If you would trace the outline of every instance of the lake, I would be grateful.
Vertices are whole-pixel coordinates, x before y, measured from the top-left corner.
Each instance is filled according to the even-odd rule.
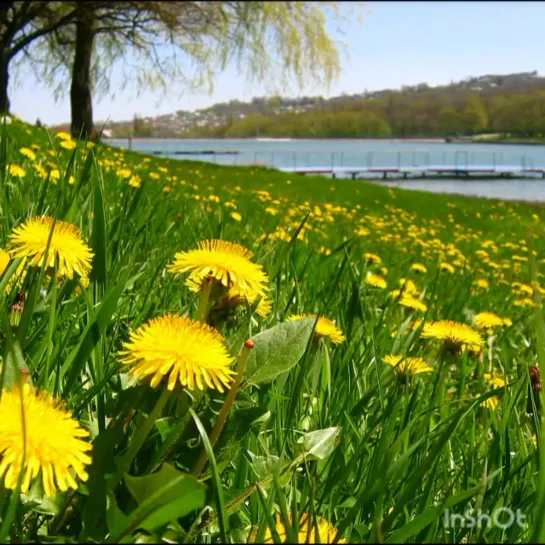
[[[496,144],[471,144],[422,141],[375,140],[235,139],[221,140],[207,139],[133,139],[132,150],[148,154],[158,152],[162,155],[182,160],[186,159],[212,162],[227,165],[249,165],[256,164],[278,168],[356,166],[387,166],[396,167],[436,165],[450,165],[460,167],[476,165],[483,166],[545,167],[545,146]],[[433,179],[376,181],[381,184],[445,193],[456,193],[503,199],[545,201],[545,181],[540,178],[521,180],[492,179],[488,180]],[[128,148],[128,139],[113,139],[106,141],[113,146]],[[373,176],[365,174],[366,180]]]

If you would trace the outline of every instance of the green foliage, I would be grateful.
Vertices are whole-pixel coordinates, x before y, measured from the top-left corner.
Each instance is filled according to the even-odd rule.
[[[256,345],[250,353],[245,374],[245,379],[248,383],[256,385],[265,382],[269,382],[281,374],[287,372],[296,365],[303,355],[311,338],[316,319],[311,318],[281,323],[268,330],[261,332],[252,338]]]
[[[195,128],[183,136],[236,137],[251,137],[258,136],[303,138],[308,137],[335,138],[380,137],[444,137],[456,135],[467,135],[494,134],[499,138],[508,133],[514,138],[542,138],[545,133],[545,91],[540,88],[525,93],[513,92],[504,97],[500,88],[481,95],[470,92],[452,92],[440,91],[421,93],[410,91],[388,92],[379,97],[337,98],[302,112],[293,112],[250,114],[243,118],[232,119],[229,123],[212,128]]]
[[[6,249],[12,231],[29,217],[47,213],[75,224],[95,253],[90,281],[60,279],[58,266],[19,270],[21,260],[10,260],[0,274],[0,353],[5,394],[19,376],[53,395],[87,432],[92,448],[87,481],[77,477],[77,487],[45,497],[41,479],[35,478],[26,494],[0,487],[0,538],[10,542],[246,542],[270,539],[305,541],[305,520],[323,530],[325,520],[349,542],[525,542],[542,537],[545,490],[541,417],[528,401],[539,399],[534,365],[543,363],[544,209],[521,203],[474,199],[392,189],[368,183],[312,176],[305,178],[259,167],[223,167],[213,164],[148,157],[101,145],[64,150],[57,137],[16,120],[4,129],[0,150],[0,248]],[[219,327],[231,356],[238,357],[246,340],[253,340],[242,383],[217,441],[210,439],[228,393],[213,390],[151,388],[148,380],[135,380],[120,357],[129,334],[151,319],[169,313],[196,316],[200,297],[166,268],[176,253],[196,248],[198,241],[215,238],[236,242],[252,250],[270,279],[271,313],[260,313],[251,305],[239,305]],[[422,320],[450,319],[476,328],[476,316],[485,311],[513,320],[511,325],[479,330],[486,342],[481,353],[444,351],[439,341],[421,337]],[[503,506],[521,510],[527,518],[522,526],[446,526],[445,509],[456,515],[475,508],[489,514]],[[434,371],[411,376],[387,366],[383,358],[394,353],[423,359]],[[427,311],[421,312],[399,304],[401,279],[411,279]],[[347,338],[338,344],[313,318],[290,322],[289,316],[307,312],[331,319]],[[190,474],[203,451],[209,462],[198,476]],[[384,276],[386,289],[371,285],[368,273]],[[506,385],[490,384],[486,372],[504,375]],[[21,306],[20,292],[27,294],[20,322],[14,320]],[[416,262],[425,265],[426,273],[411,268]],[[482,121],[473,102],[474,124]]]

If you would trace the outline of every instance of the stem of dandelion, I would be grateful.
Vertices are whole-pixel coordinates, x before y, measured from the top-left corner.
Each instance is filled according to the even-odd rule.
[[[118,473],[119,476],[130,469],[130,466],[134,458],[142,446],[166,404],[170,396],[171,392],[166,388],[164,388],[153,409],[140,427],[136,431],[131,440],[127,451],[121,462]]]
[[[237,393],[242,380],[245,368],[250,352],[254,345],[253,341],[246,341],[242,350],[238,363],[237,374],[221,409],[213,429],[209,437],[209,439],[212,449],[217,441],[230,413]],[[205,448],[203,448],[197,461],[191,472],[192,475],[197,476],[202,472],[208,460]]]
[[[198,391],[194,394],[193,404],[190,401],[189,396],[186,391],[182,391],[180,398],[182,405],[182,412],[179,416],[179,421],[165,440],[159,449],[157,450],[144,473],[147,474],[152,473],[170,454],[172,450],[180,439],[184,436],[187,428],[192,421],[190,413],[188,409],[192,404],[196,409],[202,397],[202,392]]]
[[[207,318],[209,301],[214,281],[212,280],[205,281],[200,293],[199,305],[196,319],[201,322],[205,323]]]

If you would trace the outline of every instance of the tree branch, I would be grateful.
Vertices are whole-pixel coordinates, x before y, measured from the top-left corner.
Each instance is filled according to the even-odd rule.
[[[48,34],[49,33],[58,29],[63,26],[72,22],[78,12],[78,8],[74,8],[73,10],[53,24],[49,26],[45,26],[34,31],[13,44],[10,48],[8,54],[8,58],[11,58],[24,48],[37,39]]]

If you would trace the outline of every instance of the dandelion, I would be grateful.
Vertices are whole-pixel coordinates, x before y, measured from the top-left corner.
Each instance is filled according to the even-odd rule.
[[[427,268],[422,264],[418,263],[415,263],[411,265],[410,270],[411,270],[418,273],[425,273],[427,272]]]
[[[301,544],[310,543],[317,543],[330,544],[334,542],[338,533],[336,529],[330,522],[325,519],[320,517],[316,517],[316,527],[306,514],[302,514],[299,526],[299,531],[297,543]],[[287,534],[286,528],[279,515],[276,522],[276,530],[282,542],[286,542]],[[264,537],[264,543],[274,543],[271,531],[268,527]],[[347,539],[337,539],[337,543],[347,543]],[[290,513],[290,525],[292,522],[292,516]]]
[[[491,409],[495,410],[498,406],[500,402],[500,400],[497,396],[494,396],[487,398],[483,403],[484,406]]]
[[[26,176],[26,171],[21,167],[15,164],[10,164],[9,163],[8,168],[10,175],[21,178]]]
[[[139,176],[135,175],[133,175],[129,178],[128,183],[131,187],[138,188],[139,188],[141,184],[141,180]]]
[[[521,307],[529,306],[537,306],[531,298],[526,297],[526,298],[519,299],[515,300],[513,304],[516,306],[523,306]]]
[[[74,272],[83,277],[90,272],[93,253],[89,247],[83,240],[80,230],[74,225],[57,220],[52,235],[48,255],[47,267],[52,268],[58,258],[58,273],[60,277],[74,278]],[[50,233],[53,226],[54,219],[46,216],[32,218],[13,230],[8,245],[9,252],[12,258],[23,257],[28,259],[30,266],[42,267],[44,261],[45,253]]]
[[[21,154],[33,161],[36,159],[36,155],[33,150],[29,148],[24,147],[19,150],[19,151]]]
[[[253,252],[237,244],[221,240],[207,240],[198,243],[198,249],[176,254],[174,262],[167,268],[171,272],[177,274],[189,273],[187,285],[194,291],[198,291],[206,279],[213,279],[228,289],[234,288],[236,292],[244,294],[266,295],[268,278],[261,265],[249,261],[253,256]]]
[[[239,222],[242,220],[242,215],[240,213],[236,212],[232,212],[231,215],[231,217],[235,220]]]
[[[444,345],[447,350],[453,352],[459,352],[465,347],[473,351],[479,351],[484,345],[484,341],[478,332],[474,331],[470,326],[450,320],[440,320],[424,324],[421,336],[423,338],[432,338],[444,341]]]
[[[417,298],[410,295],[403,295],[397,303],[401,305],[411,309],[420,311],[425,312],[427,309],[427,305],[421,301]]]
[[[397,354],[391,354],[384,357],[383,361],[387,364],[395,368],[400,374],[409,374],[413,375],[430,372],[434,371],[433,367],[429,366],[423,358],[417,357],[407,357]]]
[[[332,320],[324,317],[319,317],[315,330],[315,336],[318,338],[330,338],[333,343],[339,344],[347,340],[343,333]],[[287,319],[289,321],[307,318],[315,318],[318,316],[314,314],[302,314],[300,315],[293,315]]]
[[[11,259],[9,253],[5,251],[6,250],[0,248],[0,277],[1,277],[7,268]]]
[[[220,332],[208,325],[190,318],[169,314],[167,315],[153,319],[131,333],[129,341],[124,344],[121,363],[131,366],[130,374],[140,379],[151,376],[150,386],[157,387],[165,377],[168,377],[167,389],[172,391],[177,383],[192,390],[196,388],[204,391],[205,385],[223,392],[224,386],[228,387],[235,372],[228,368],[234,359],[228,354]]]
[[[26,383],[21,388],[16,386],[11,390],[4,389],[0,402],[0,452],[1,456],[0,473],[6,487],[13,490],[17,487],[20,472],[24,472],[21,489],[22,493],[27,493],[31,482],[40,472],[44,491],[47,496],[54,496],[58,490],[65,491],[70,487],[76,490],[78,486],[73,474],[85,482],[88,476],[84,467],[92,462],[87,452],[93,447],[87,442],[81,439],[89,434],[54,398],[44,391],[38,394]],[[22,412],[24,416],[24,429],[23,427]]]
[[[441,264],[440,262],[440,270],[444,272],[454,273],[455,271],[454,267],[450,264],[446,262],[442,262]]]
[[[504,319],[491,312],[483,312],[476,315],[476,325],[477,329],[491,329],[495,327],[508,326],[512,325],[512,321],[508,318]]]
[[[489,282],[485,279],[480,278],[475,281],[475,285],[480,288],[484,289],[488,289],[489,287]]]
[[[400,281],[400,285],[402,288],[405,294],[410,295],[418,295],[418,289],[416,285],[413,281],[409,279],[401,278]]]
[[[383,263],[382,262],[381,258],[377,255],[372,253],[365,253],[364,256],[365,260],[374,263],[379,264]]]
[[[60,142],[60,146],[68,150],[73,150],[75,147],[76,149],[76,142],[75,142],[72,140],[65,139]]]
[[[497,373],[484,373],[484,377],[486,381],[490,383],[493,387],[499,388],[503,387],[506,385],[506,381],[504,375]]]
[[[381,276],[376,274],[368,273],[364,281],[368,285],[382,289],[385,289],[387,286],[387,281]]]
[[[122,168],[117,170],[117,175],[122,179],[126,179],[131,177],[132,175],[132,171],[128,168]]]
[[[68,133],[63,131],[59,131],[56,136],[60,139],[63,140],[71,140],[72,136]]]

